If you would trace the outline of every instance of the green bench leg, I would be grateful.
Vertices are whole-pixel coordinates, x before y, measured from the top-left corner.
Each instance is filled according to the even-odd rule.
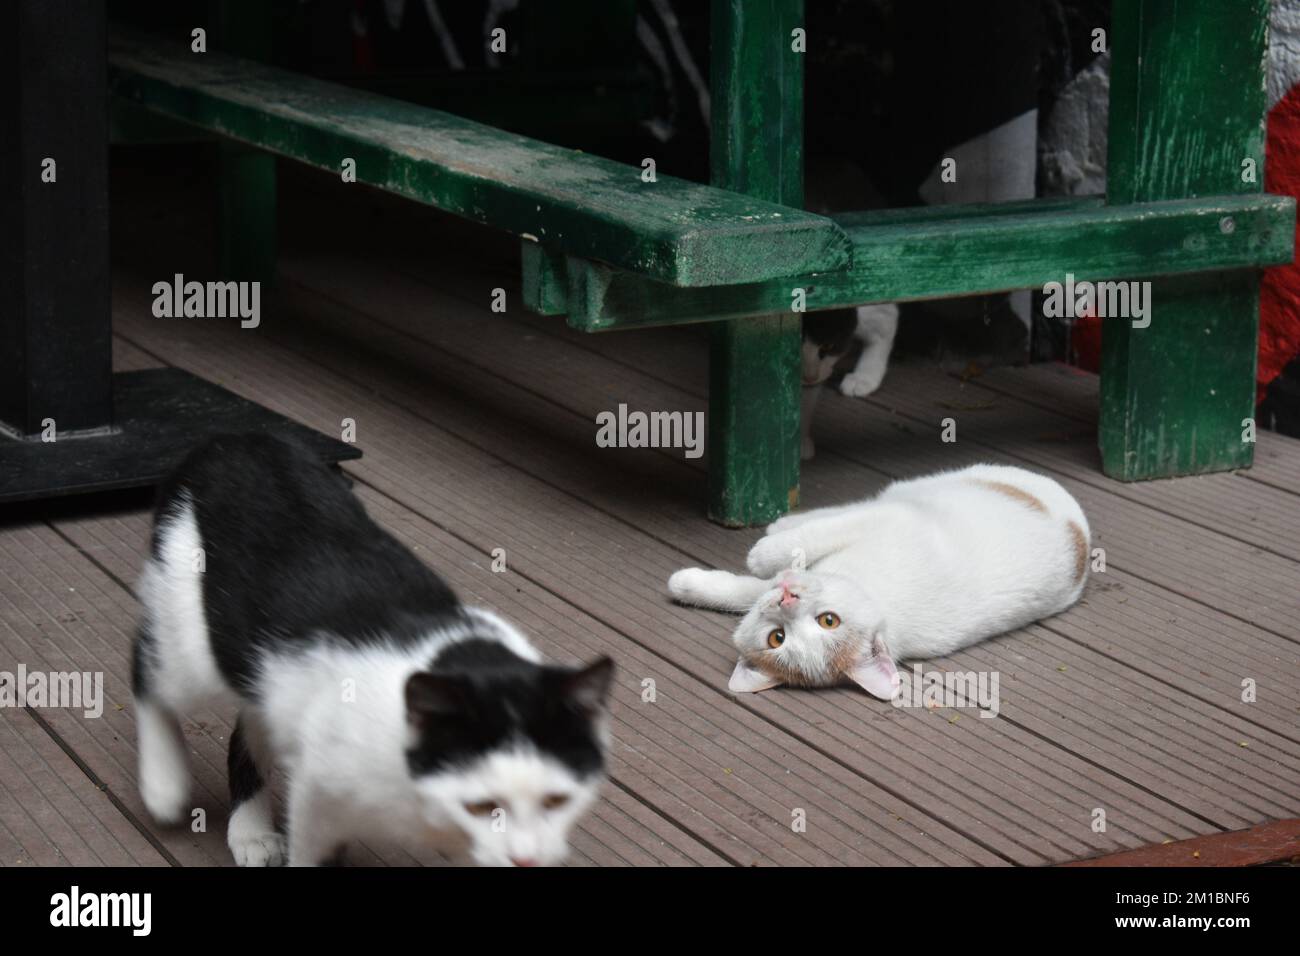
[[[738,527],[766,523],[797,505],[799,476],[800,354],[801,322],[798,314],[786,313],[762,318],[713,323],[710,344],[709,455],[709,517],[718,523]],[[792,50],[792,30],[803,27],[803,0],[713,0],[711,31],[711,184],[789,206],[802,207],[803,54]]]
[[[1262,189],[1264,153],[1264,76],[1269,0],[1115,0],[1113,11],[1108,201],[1117,204],[1221,194],[1258,192]],[[1105,473],[1126,481],[1226,470],[1250,466],[1254,445],[1243,440],[1243,419],[1253,417],[1258,323],[1258,273],[1254,270],[1205,274],[1151,283],[1150,327],[1136,328],[1125,318],[1104,320],[1099,440]],[[1253,160],[1253,177],[1242,175]]]
[[[276,259],[276,169],[274,156],[236,142],[224,141],[218,144],[218,258],[220,274],[227,279],[257,281],[268,284],[274,279]],[[208,48],[264,62],[271,62],[272,38],[271,5],[255,0],[222,0],[209,6],[212,27]]]

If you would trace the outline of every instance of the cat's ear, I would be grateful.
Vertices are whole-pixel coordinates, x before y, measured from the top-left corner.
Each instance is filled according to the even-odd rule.
[[[585,667],[570,672],[563,678],[561,692],[570,703],[579,711],[590,716],[603,709],[612,682],[614,663],[609,657],[603,657]]]
[[[900,678],[888,647],[882,635],[877,631],[869,648],[860,655],[846,673],[851,680],[872,695],[884,700],[891,700],[897,697],[900,691]]]
[[[405,686],[405,699],[408,715],[419,722],[434,717],[442,717],[464,712],[468,708],[467,686],[461,678],[453,676],[428,672],[417,672],[410,677]]]
[[[750,693],[759,692],[779,685],[781,681],[750,665],[745,659],[741,658],[737,662],[729,681],[729,689],[734,692],[743,693]]]

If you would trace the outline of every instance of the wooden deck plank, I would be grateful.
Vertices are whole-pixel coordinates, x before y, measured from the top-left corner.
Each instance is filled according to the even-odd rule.
[[[1019,368],[997,368],[983,369],[969,381],[973,385],[1055,411],[1070,418],[1095,425],[1098,419],[1100,380],[1098,375],[1052,361]],[[1232,473],[1240,477],[1267,483],[1280,490],[1293,494],[1300,494],[1300,441],[1261,428],[1257,433],[1255,460],[1251,468]]]
[[[1115,485],[1123,493],[1135,488],[1161,490],[1162,499],[1156,510],[1202,524],[1205,499],[1225,512],[1234,507],[1214,500],[1215,493],[1230,502],[1240,501],[1245,513],[1256,519],[1248,522],[1247,528],[1232,533],[1252,545],[1284,551],[1271,531],[1280,526],[1285,536],[1295,537],[1292,530],[1298,525],[1295,509],[1287,510],[1289,496],[1275,494],[1275,488],[1260,492],[1258,482],[1245,486],[1230,484],[1240,475],[1218,475],[1136,485]],[[692,371],[692,358],[698,367],[700,350],[683,347],[688,343],[679,335],[652,332],[637,334],[638,342],[619,348],[606,337],[579,336],[551,324],[547,332],[571,340],[576,340],[589,349],[638,371],[654,369],[665,370],[669,379],[678,379],[677,369],[685,369],[688,377]],[[1180,619],[1151,617],[1146,625],[1168,630],[1169,624],[1206,630],[1208,619],[1211,629],[1220,633],[1233,632],[1247,644],[1247,651],[1257,645],[1265,645],[1262,668],[1272,667],[1281,660],[1294,661],[1294,641],[1289,635],[1273,637],[1203,604],[1196,615],[1183,614]],[[896,434],[912,432],[914,423],[880,418],[891,427],[859,429],[850,448],[892,448]],[[1143,600],[1160,601],[1163,590],[1119,570],[1118,577],[1143,593]],[[819,462],[805,471],[805,500],[818,500],[819,472],[823,465]],[[1279,457],[1293,454],[1300,463],[1300,443],[1270,434],[1271,444]],[[932,450],[919,469],[950,467],[962,463]],[[875,457],[859,458],[898,477],[916,472],[917,468],[890,471],[887,463]],[[1007,427],[1011,440],[1004,444],[1019,450],[1026,443],[1015,444],[1015,438],[1024,438],[1017,427]],[[912,383],[928,394],[938,388],[922,375]],[[1163,610],[1172,613],[1187,602],[1163,600]],[[1180,656],[1164,658],[1167,666],[1187,667]],[[1039,375],[1048,379],[1048,387],[1062,376],[1054,371]],[[544,319],[524,318],[525,322],[535,328],[543,327]],[[1017,374],[1035,372],[1045,367],[1033,366],[1014,370]],[[824,404],[843,403],[848,401],[831,394]],[[1134,499],[1148,504],[1155,497],[1138,494]],[[1128,608],[1128,613],[1142,612],[1142,604]],[[985,460],[989,455],[975,454],[969,460]],[[1024,464],[1023,455],[1021,460],[1007,458],[1007,463]],[[1287,574],[1287,565],[1277,565],[1280,574]],[[905,451],[896,458],[904,461],[911,452]],[[1285,712],[1286,702],[1279,702],[1280,716]],[[1128,604],[1129,596],[1118,598]],[[997,369],[1009,377],[1011,372]],[[1232,645],[1239,651],[1241,643]],[[1073,379],[1075,370],[1068,370]]]
[[[533,356],[533,358],[536,358],[536,356]],[[480,344],[481,345],[482,345],[481,341]],[[669,407],[671,407],[670,405]]]
[[[467,570],[460,575],[453,575],[453,580],[464,593],[473,594],[472,586],[479,576],[487,574],[486,567],[491,561],[481,551],[467,550],[463,544],[450,537],[445,540],[427,542],[421,547],[425,553],[451,554],[456,550],[463,551],[463,561]],[[369,492],[363,488],[362,493],[367,499],[373,513],[400,534],[409,538],[413,534],[412,523],[421,521],[417,517],[383,499],[371,501]],[[542,634],[554,626],[545,623],[553,618],[535,618],[536,611],[530,611],[525,606],[515,615],[518,620],[531,621]],[[141,513],[132,520],[142,548],[147,529],[147,518]],[[526,585],[525,589],[532,603],[554,601],[553,597],[540,593],[536,595],[531,594],[531,586]],[[81,523],[80,531],[90,536],[99,519],[94,519]],[[516,585],[502,583],[503,594],[517,595]],[[701,862],[718,862],[718,858],[704,853]],[[655,746],[654,741],[646,741],[641,745],[647,749]],[[451,573],[446,565],[440,567],[444,573]],[[505,607],[499,600],[494,606]],[[61,527],[68,527],[68,523],[60,522]],[[494,583],[498,580],[496,576],[491,576]],[[552,611],[563,611],[552,607]],[[88,541],[95,540],[87,536]],[[639,685],[635,688],[639,694]],[[535,615],[531,618],[524,615]]]
[[[729,669],[728,618],[664,606],[661,575],[680,561],[736,565],[750,537],[717,530],[700,519],[702,480],[698,466],[664,454],[593,449],[592,413],[625,400],[640,408],[702,408],[704,352],[686,330],[582,338],[537,318],[493,315],[485,309],[491,287],[516,288],[495,265],[491,241],[475,247],[462,264],[430,275],[425,245],[394,253],[408,237],[386,230],[344,260],[315,255],[310,261],[336,270],[342,307],[305,310],[322,328],[282,324],[273,312],[253,345],[221,330],[147,328],[204,375],[294,396],[303,418],[331,428],[346,407],[362,410],[360,439],[383,491],[482,549],[492,538],[529,544],[511,562],[560,598],[606,620],[663,665],[699,680],[715,693]],[[1223,829],[1274,804],[1288,773],[1271,774],[1267,760],[1295,743],[1296,644],[1115,567],[1096,580],[1083,605],[1043,626],[983,646],[1001,670],[1011,719],[981,720],[970,712],[925,714],[889,709],[885,718],[851,692],[771,694],[728,703],[793,741],[786,746],[821,753],[850,781],[873,776],[930,814],[1015,862],[1038,862],[1091,854]],[[804,475],[805,500],[813,505],[864,493],[889,477],[873,454],[904,442],[888,468],[903,473],[945,464],[917,423],[867,404],[828,397],[858,409],[842,455],[833,439]],[[289,220],[329,253],[338,253],[337,227],[322,231],[297,214]],[[455,489],[441,493],[448,472],[473,487],[473,512],[461,515]],[[490,457],[482,464],[424,433],[432,426]],[[1237,682],[1242,675],[1260,676],[1259,702],[1242,703]],[[1211,743],[1195,767],[1171,766],[1195,740]],[[1108,809],[1110,833],[1083,834],[1097,805]],[[1111,769],[1111,752],[1150,730],[1140,749]],[[1039,669],[1023,673],[1010,652],[1033,647]],[[419,284],[394,274],[410,258],[421,259]],[[267,340],[287,345],[310,363],[284,362]],[[209,337],[226,357],[209,371]],[[370,255],[388,260],[367,279]],[[562,571],[554,566],[558,549],[572,556]],[[377,446],[367,423],[384,422]],[[496,502],[502,514],[483,513],[483,500]],[[887,773],[878,768],[881,751],[892,757]],[[542,481],[549,496],[514,473]],[[1241,760],[1242,780],[1224,780]],[[347,397],[335,407],[327,395],[342,390]],[[1251,745],[1233,754],[1234,737]]]
[[[1018,456],[1035,466],[1061,472],[1113,493],[1280,555],[1300,560],[1300,509],[1295,508],[1294,493],[1300,493],[1300,442],[1268,432],[1259,432],[1256,467],[1249,471],[1199,476],[1194,480],[1119,483],[1102,476],[1096,442],[1097,376],[1052,363],[1012,369],[988,369],[962,389],[959,380],[933,378],[932,370],[903,364],[891,369],[884,388],[871,399],[881,407],[893,408],[896,396],[921,396],[920,407],[933,398],[932,420],[953,415],[963,424],[982,425],[981,418],[993,417],[990,441],[1008,437]],[[514,313],[511,318],[622,364],[644,371],[649,355],[656,357],[652,367],[663,370],[669,382],[698,395],[706,379],[697,370],[706,357],[690,338],[674,330],[638,333],[635,338],[586,335],[570,330],[549,318]],[[426,285],[432,295],[476,305],[482,298],[465,292],[484,280],[458,269],[454,278],[431,274],[427,265],[401,260],[398,266]],[[1022,403],[1017,393],[998,387],[1015,404],[999,410],[997,395],[986,393],[981,386],[992,379],[1002,383],[1034,381],[1036,399]],[[1234,482],[1249,476],[1266,478],[1272,486],[1265,490],[1239,488]],[[1059,413],[1051,408],[1053,389],[1060,385],[1066,407]]]
[[[1195,818],[1191,818],[1165,803],[1158,798],[1154,798],[1149,794],[1142,793],[1140,789],[1121,781],[1116,780],[1110,775],[1095,768],[1091,768],[1084,762],[1078,762],[1068,768],[1077,774],[1079,767],[1085,767],[1085,776],[1090,772],[1092,776],[1096,777],[1101,780],[1103,786],[1118,787],[1122,790],[1127,788],[1129,794],[1124,798],[1131,801],[1135,799],[1140,803],[1144,800],[1156,805],[1154,809],[1148,806],[1144,807],[1142,812],[1134,816],[1147,818],[1140,824],[1150,829],[1151,819],[1160,819],[1162,813],[1182,820],[1174,826],[1199,826],[1203,829],[1204,825],[1196,823]],[[830,699],[831,694],[815,695],[798,695],[789,694],[785,695],[770,695],[775,701],[778,697],[786,701],[782,706],[790,706],[788,701],[798,697],[807,697],[816,699],[816,706],[821,706],[821,701]],[[1137,838],[1139,840],[1144,839],[1160,839],[1159,832],[1168,835],[1171,828],[1167,824],[1172,821],[1166,819],[1159,824],[1157,832],[1149,832]],[[704,673],[712,673],[725,667],[726,652],[724,647],[718,647],[718,653],[714,658],[715,663]],[[1043,757],[1040,752],[1033,760],[1027,759],[1023,760],[1026,767],[1022,768],[1032,776],[1038,774],[1038,768],[1033,765],[1044,763]],[[1045,746],[1048,752],[1052,752],[1052,747],[1035,738],[1031,735],[1021,735],[1027,740],[1031,741],[1029,748],[1031,752],[1035,746],[1041,747]],[[1062,754],[1058,749],[1053,755],[1051,760],[1059,765],[1063,763],[1069,765],[1068,755]],[[656,603],[662,603],[662,598],[657,590],[663,586],[658,582],[653,582],[650,587]],[[862,749],[861,739],[855,741],[851,740],[837,740],[830,746],[837,746],[847,744]],[[310,389],[310,384],[305,382],[299,383],[295,381],[292,386],[296,392],[304,388]],[[774,715],[774,719],[782,721],[784,725],[789,726],[791,721],[785,714]],[[258,377],[257,369],[248,369],[248,381],[251,387],[254,378]],[[749,706],[756,707],[763,707],[768,706],[760,700]],[[1052,854],[1057,858],[1061,858],[1059,848]],[[1016,819],[1017,825],[1024,827],[1023,819]],[[1061,781],[1056,786],[1069,786],[1067,782]],[[369,439],[363,437],[363,441],[374,441],[373,433]],[[414,426],[407,426],[406,431],[409,435]],[[651,613],[663,614],[663,609],[661,608],[657,611]],[[205,343],[205,350],[210,349],[210,343]],[[1020,831],[1020,838],[1024,838],[1023,830]],[[949,780],[947,785],[952,788],[952,781]],[[914,740],[909,742],[914,747],[916,742]],[[1134,792],[1139,793],[1138,798],[1133,796]],[[667,561],[679,560],[669,557]],[[304,409],[304,413],[311,414],[313,413]],[[998,730],[999,733],[1011,731]],[[1130,837],[1129,842],[1133,842],[1134,838]],[[846,730],[846,735],[853,733]],[[949,733],[957,733],[957,731],[949,731]],[[1017,815],[1013,811],[1012,818]],[[620,481],[623,476],[617,476]],[[421,510],[426,510],[422,505]],[[586,435],[590,435],[589,429]],[[1059,835],[1055,837],[1060,840]],[[240,386],[236,382],[236,387]],[[529,461],[533,461],[530,456]],[[991,723],[1000,723],[996,721]]]
[[[75,553],[75,549],[43,524],[7,525],[0,537],[0,643],[10,656],[42,670],[90,670],[104,673],[104,714],[94,722],[63,710],[42,713],[47,724],[127,809],[137,821],[149,821],[135,786],[134,719],[129,706],[129,666],[130,628],[115,597],[120,587]],[[224,795],[224,779],[217,776],[216,767],[224,768],[225,753],[217,751],[206,734],[191,725],[186,732],[195,759],[195,806],[209,808]],[[209,827],[206,833],[193,834],[185,830],[151,830],[170,856],[182,863],[212,865],[225,856],[223,835]]]
[[[28,712],[7,707],[0,712],[0,819],[12,843],[0,838],[0,852],[6,865],[168,865],[167,861],[93,783]]]
[[[658,588],[663,586],[657,582],[662,579],[657,570],[654,583],[650,585],[650,599],[653,604],[648,605],[655,610],[650,613],[663,613],[664,609],[662,597],[658,592]],[[681,619],[681,612],[674,609],[667,609],[669,613],[677,615],[676,628],[682,628],[682,639],[687,643],[694,644],[694,638],[693,634],[694,624]],[[313,408],[305,408],[301,411],[291,409],[290,414],[311,415],[330,415],[337,414],[337,408],[330,408],[327,402],[325,407],[312,403]],[[417,424],[405,423],[395,430],[407,435],[406,445],[409,447],[413,433],[419,433],[420,428]],[[377,435],[373,432],[374,424],[372,420],[367,424],[368,432],[368,441],[373,450],[373,442],[377,440]],[[558,506],[559,520],[563,520],[565,516],[564,512],[573,511],[573,501],[567,501],[561,510]],[[475,476],[474,479],[464,480],[456,480],[456,484],[467,486],[477,486],[482,480]],[[456,516],[461,509],[453,501],[446,506],[448,514]],[[511,526],[509,540],[518,540],[520,533],[520,528]],[[212,343],[204,342],[205,358],[211,360],[212,352]],[[429,458],[430,464],[435,460],[446,460],[448,453],[442,453]],[[629,620],[640,620],[643,616],[643,610],[628,615]],[[607,546],[598,543],[601,537],[608,538],[608,533],[604,533],[592,547],[598,551]],[[347,405],[352,407],[352,411],[356,412],[355,399],[348,395],[347,400]],[[230,384],[238,388],[243,388],[244,382],[241,377],[239,381],[231,380]],[[500,471],[499,463],[490,463],[491,470]],[[528,525],[530,518],[521,519],[521,527]],[[616,593],[611,596],[615,600],[624,601],[628,598],[620,598]],[[293,392],[299,392],[298,383],[295,377]],[[602,578],[607,578],[608,574],[607,568],[601,571]],[[662,564],[665,568],[671,564],[672,558]],[[520,492],[516,489],[512,496],[520,497]],[[493,519],[499,521],[499,516],[493,514]],[[246,373],[251,376],[251,368],[248,368]],[[442,523],[441,515],[439,515],[439,523]],[[601,562],[597,561],[597,567],[601,566]],[[334,395],[342,394],[335,390]],[[854,785],[861,787],[863,784],[859,783]],[[425,510],[425,514],[429,514],[429,510]],[[666,570],[662,574],[667,575]],[[372,463],[374,461],[372,452]],[[539,538],[540,541],[546,538]],[[861,740],[858,745],[861,747]],[[374,404],[370,402],[368,406]]]
[[[942,843],[920,832],[906,817],[914,816],[912,809],[869,785],[816,753],[803,755],[787,749],[779,737],[774,743],[769,726],[747,713],[730,710],[715,687],[702,704],[683,705],[672,716],[675,725],[665,725],[658,734],[641,736],[635,727],[624,727],[627,734],[637,734],[637,744],[672,769],[684,760],[692,762],[694,770],[680,769],[678,781],[665,788],[662,769],[653,763],[636,791],[641,798],[661,801],[661,812],[675,819],[698,819],[702,807],[727,820],[728,828],[707,819],[712,839],[728,843],[753,830],[743,817],[754,814],[754,795],[739,801],[732,791],[772,791],[763,798],[776,820],[785,822],[783,840],[789,841],[789,808],[800,805],[824,815],[820,832],[797,836],[793,845],[803,854],[814,852],[830,859],[885,862],[899,858],[933,862],[958,862],[969,859],[996,863],[999,858],[950,833]],[[385,491],[418,492],[435,460],[445,482],[464,488],[483,487],[483,477],[462,474],[455,470],[464,467],[446,450],[434,455],[411,456],[406,462],[372,452],[369,470],[357,472],[364,480],[377,483],[376,474],[382,476]],[[393,448],[424,443],[421,423],[407,419],[390,427],[376,416],[389,413],[369,398],[362,407],[351,394],[344,393],[348,406],[366,409],[365,427],[372,450],[376,441],[388,441]],[[420,510],[441,524],[474,508],[491,511],[492,504],[464,496],[441,511]],[[511,542],[511,559],[517,564],[530,519],[520,516],[497,541]],[[307,407],[285,404],[292,414],[307,415],[320,422],[322,414],[333,417],[335,398],[322,405],[306,400]],[[756,857],[779,850],[788,859],[789,855],[766,829],[753,851]],[[239,382],[228,382],[238,389],[257,378],[259,370],[245,364]],[[616,653],[622,659],[635,659],[646,651],[628,644],[619,644]],[[675,732],[690,746],[677,745],[682,753],[671,753],[661,743]],[[877,819],[861,809],[874,803],[890,808]],[[204,343],[208,371],[214,369],[213,343]],[[492,545],[485,540],[476,555],[480,565]],[[554,630],[557,613],[538,625]],[[602,543],[593,541],[592,552],[601,560]],[[662,671],[664,666],[647,657],[646,666]],[[500,463],[488,461],[485,468],[500,473]],[[647,719],[659,720],[666,707],[649,714]],[[700,794],[689,802],[682,802],[681,793]],[[780,794],[780,813],[774,808],[773,794]],[[530,612],[524,607],[516,617],[526,621]],[[674,682],[683,679],[670,668],[667,672]],[[790,793],[796,779],[803,792]],[[848,822],[837,822],[840,814],[846,814]],[[933,821],[926,821],[925,829],[934,829]],[[706,687],[692,680],[689,686]],[[690,733],[676,726],[685,723]],[[831,837],[839,826],[843,832]],[[680,700],[695,700],[690,694]],[[451,524],[464,526],[463,520]]]
[[[141,517],[138,523],[138,528],[135,529],[136,534],[139,538],[140,544],[138,549],[138,553],[143,553],[143,541],[146,534],[146,524]],[[409,521],[409,515],[404,516],[400,515],[393,515],[393,523],[399,526],[399,532]],[[481,573],[483,560],[481,554],[474,554],[471,562],[476,571]],[[100,548],[101,545],[99,541],[92,540],[87,542],[87,546],[91,548]],[[643,748],[654,748],[654,741],[647,740],[642,745]],[[128,349],[119,351],[118,354],[123,355],[130,356],[132,352]],[[123,561],[125,559],[118,548],[117,561]],[[526,610],[522,614],[516,615],[516,619],[524,619],[523,614],[526,614]],[[437,547],[446,550],[446,545],[440,545]],[[538,622],[538,627],[543,627],[543,622]],[[684,808],[685,812],[690,812],[691,808]],[[718,735],[715,736],[728,736],[724,734]],[[441,569],[446,572],[446,567]],[[500,607],[500,601],[496,606]],[[121,524],[120,519],[117,524]]]
[[[1300,819],[1286,819],[1234,832],[1206,836],[1079,861],[1066,865],[1088,867],[1230,867],[1255,866],[1286,862],[1300,864]]]

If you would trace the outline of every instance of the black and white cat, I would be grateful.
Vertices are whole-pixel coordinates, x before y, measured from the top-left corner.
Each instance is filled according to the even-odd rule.
[[[545,865],[563,859],[571,826],[595,800],[604,772],[608,734],[605,702],[613,671],[607,658],[579,670],[547,665],[519,631],[491,612],[462,605],[447,585],[370,519],[343,479],[306,451],[274,438],[250,435],[216,437],[192,452],[160,490],[151,548],[138,589],[144,609],[135,651],[134,684],[139,742],[139,785],[146,808],[161,823],[189,818],[190,774],[180,718],[210,708],[237,707],[239,715],[228,753],[231,807],[227,841],[239,865],[314,865],[331,860],[348,840],[374,838],[468,853],[480,865]],[[275,766],[287,777],[287,840],[276,831],[267,783]]]
[[[881,303],[845,309],[809,313],[803,317],[801,368],[801,460],[809,460],[815,457],[815,444],[811,436],[812,422],[821,392],[839,360],[849,353],[855,340],[860,341],[863,347],[854,368],[844,376],[839,385],[841,393],[850,397],[865,398],[880,387],[886,372],[898,326],[899,310],[895,303]]]

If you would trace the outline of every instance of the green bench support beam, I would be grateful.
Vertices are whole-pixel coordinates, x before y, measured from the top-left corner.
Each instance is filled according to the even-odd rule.
[[[274,156],[236,141],[223,139],[217,144],[218,214],[217,236],[219,271],[224,279],[258,281],[268,285],[274,280],[278,242],[276,211],[277,182]],[[270,5],[258,0],[213,0],[209,5],[212,28],[209,43],[257,62],[270,61],[272,53],[272,22]],[[186,53],[195,58],[209,55]]]
[[[786,310],[773,310],[773,314],[737,321],[716,322],[711,326],[708,432],[708,512],[711,519],[726,526],[747,526],[769,522],[797,506],[799,497],[801,317]],[[713,0],[711,11],[711,183],[798,209],[803,205],[803,54],[792,50],[792,31],[803,26],[804,0]]]
[[[1041,287],[1049,282],[1064,282],[1067,270],[1078,281],[1143,278],[1219,270],[1238,270],[1293,260],[1295,203],[1292,197],[1251,194],[1117,206],[1106,206],[1101,198],[1033,201],[843,214],[834,217],[847,232],[854,252],[852,268],[841,272],[706,289],[677,289],[591,261],[567,257],[533,243],[523,244],[525,305],[544,314],[566,314],[569,325],[588,332],[731,318],[791,310],[794,290],[803,289],[806,311],[890,301],[903,301]]]
[[[452,115],[359,91],[216,52],[192,54],[188,47],[117,30],[110,37],[110,91],[120,98],[252,147],[332,171],[340,171],[345,158],[355,159],[358,181],[521,235],[530,235],[570,254],[594,259],[680,287],[728,284],[845,267],[849,256],[848,238],[833,221],[770,201],[659,175],[656,182],[643,182],[641,169],[505,132]]]
[[[1113,7],[1108,190],[1110,203],[1127,204],[1226,194],[1258,195],[1263,183],[1266,102],[1264,89],[1270,0],[1116,0]],[[1154,318],[1149,328],[1135,329],[1122,322],[1104,324],[1099,439],[1103,468],[1113,478],[1136,480],[1249,467],[1255,449],[1242,422],[1254,415],[1259,304],[1259,273],[1241,270],[1154,283]]]

